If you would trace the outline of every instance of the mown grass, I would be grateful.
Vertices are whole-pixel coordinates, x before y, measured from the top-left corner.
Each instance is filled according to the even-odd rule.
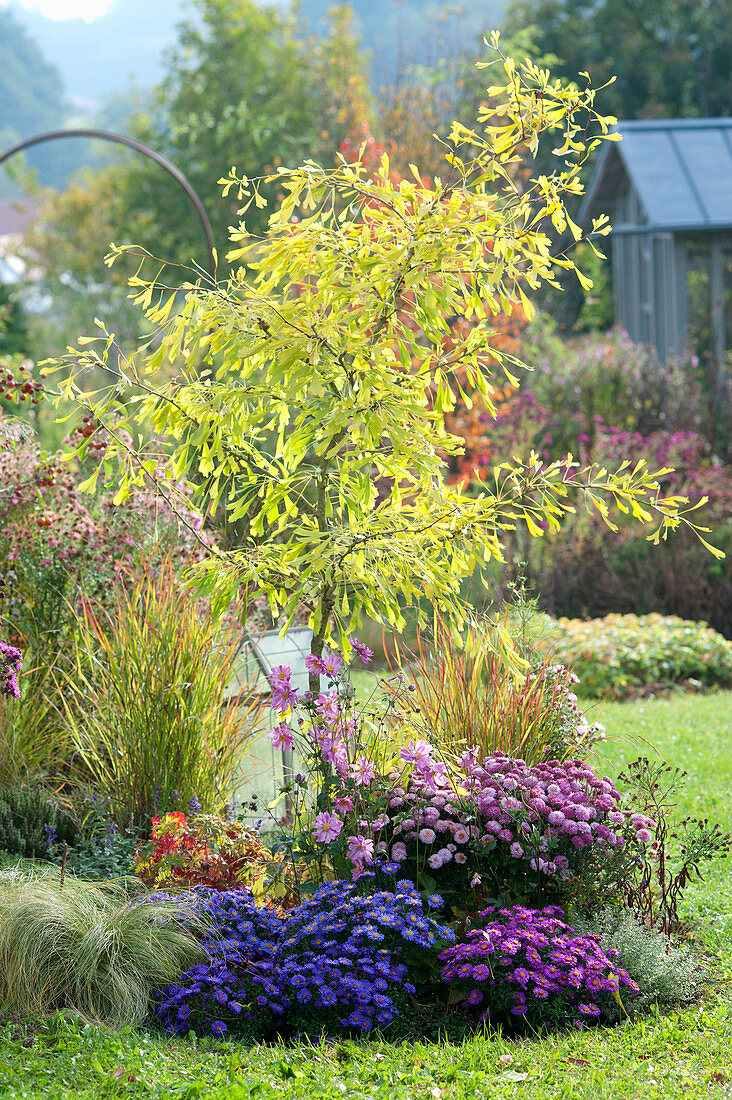
[[[727,860],[689,890],[686,913],[707,923],[703,939],[718,951],[717,974],[702,1004],[669,1014],[653,1013],[615,1028],[513,1041],[491,1032],[460,1043],[440,1041],[392,1044],[378,1041],[325,1043],[315,1046],[293,1044],[251,1048],[217,1041],[168,1040],[144,1031],[109,1031],[58,1019],[37,1028],[25,1023],[6,1024],[0,1031],[0,1097],[103,1100],[108,1097],[153,1098],[157,1100],[243,1100],[250,1097],[323,1098],[361,1097],[379,1100],[453,1100],[489,1097],[541,1100],[662,1100],[732,1096],[732,861]],[[626,761],[654,747],[669,761],[689,772],[689,783],[679,803],[680,811],[719,820],[726,830],[732,828],[732,753],[728,732],[732,693],[720,693],[605,705],[602,717],[608,728],[608,740],[597,759],[600,769],[615,777]]]

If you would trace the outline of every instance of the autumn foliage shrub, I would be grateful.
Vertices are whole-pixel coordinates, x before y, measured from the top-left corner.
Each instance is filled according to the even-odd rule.
[[[189,818],[182,812],[174,811],[152,819],[151,841],[137,847],[135,873],[149,885],[157,888],[202,886],[220,891],[245,887],[261,902],[265,895],[269,903],[284,906],[292,903],[293,896],[291,868],[284,865],[281,856],[274,856],[263,844],[255,832],[238,822],[214,815],[194,814]]]

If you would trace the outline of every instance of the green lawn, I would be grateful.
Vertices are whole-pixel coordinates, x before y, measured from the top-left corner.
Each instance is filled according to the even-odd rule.
[[[390,1044],[372,1041],[303,1047],[294,1045],[251,1048],[211,1041],[163,1040],[145,1032],[113,1032],[55,1021],[37,1030],[13,1023],[0,1030],[0,1096],[23,1098],[124,1097],[170,1100],[199,1097],[227,1100],[254,1097],[364,1097],[388,1100],[486,1098],[650,1100],[732,1096],[732,1006],[728,989],[732,978],[732,866],[729,860],[689,890],[688,914],[705,919],[712,931],[709,939],[719,951],[719,977],[702,1004],[678,1013],[649,1015],[615,1028],[559,1035],[550,1039],[509,1041],[493,1034],[458,1043]],[[728,730],[732,693],[606,705],[602,714],[609,731],[598,766],[613,777],[626,761],[655,746],[667,759],[684,767],[691,777],[680,810],[718,820],[729,830],[732,826],[732,755]]]

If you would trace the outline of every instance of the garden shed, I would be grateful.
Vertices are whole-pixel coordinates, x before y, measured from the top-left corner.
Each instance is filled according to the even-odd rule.
[[[626,329],[633,340],[654,346],[660,359],[679,350],[689,338],[721,364],[730,345],[729,332],[732,322],[732,118],[622,121],[616,127],[622,138],[621,142],[605,142],[581,212],[582,225],[588,227],[592,217],[604,213],[610,217],[615,321]]]

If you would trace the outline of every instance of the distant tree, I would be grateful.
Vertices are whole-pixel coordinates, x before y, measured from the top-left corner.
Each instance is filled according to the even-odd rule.
[[[513,0],[506,13],[505,28],[507,34],[530,25],[541,51],[555,54],[561,61],[553,70],[565,78],[587,69],[594,84],[601,84],[616,75],[616,82],[603,92],[604,109],[620,118],[723,116],[732,111],[732,6],[719,0]]]
[[[17,298],[6,285],[0,283],[0,355],[27,355],[29,350],[29,338],[27,320],[24,312]]]
[[[33,40],[7,9],[1,8],[0,13],[0,119],[18,135],[29,136],[38,131],[53,128],[59,124],[63,116],[62,106],[64,91],[59,71],[47,61]]]
[[[168,58],[166,77],[158,89],[153,114],[138,117],[134,127],[138,137],[167,154],[184,171],[204,202],[222,252],[236,213],[236,202],[222,202],[218,181],[234,164],[247,175],[262,175],[310,156],[330,155],[368,108],[367,68],[353,34],[348,9],[332,9],[330,32],[325,38],[309,40],[298,37],[294,18],[277,6],[261,6],[251,0],[194,0],[194,16],[178,26],[178,42]],[[199,228],[191,216],[184,197],[169,179],[145,163],[130,170],[128,182],[130,206],[156,211],[158,248],[185,261],[201,254]],[[263,209],[249,220],[254,232],[265,232],[268,214]],[[273,184],[266,197],[273,201],[278,189]]]
[[[298,38],[292,19],[279,7],[261,7],[250,0],[194,0],[192,17],[180,25],[178,43],[168,59],[168,74],[146,107],[130,120],[127,131],[171,158],[189,178],[207,209],[219,248],[221,268],[230,225],[236,223],[236,201],[223,202],[218,181],[233,165],[251,176],[273,173],[283,160],[296,164],[310,155],[332,160],[339,144],[370,111],[367,68],[352,30],[348,8],[331,10],[331,33],[318,41]],[[39,289],[54,303],[47,316],[34,324],[37,358],[56,353],[77,333],[83,316],[104,314],[124,342],[139,333],[139,312],[131,310],[126,298],[126,280],[136,265],[131,259],[111,274],[102,262],[109,245],[134,241],[180,263],[206,265],[205,239],[189,198],[159,166],[127,150],[103,168],[80,175],[64,193],[48,193],[39,218],[27,236],[25,249],[29,270],[41,275]],[[268,211],[259,208],[249,219],[253,230],[264,234]],[[277,184],[268,187],[269,199],[277,199]]]
[[[46,59],[34,41],[4,6],[0,11],[0,150],[40,132],[56,128],[62,124],[65,113],[63,81],[57,68]],[[26,155],[29,166],[39,169],[42,181],[48,184],[57,184],[63,180],[69,161],[68,151],[52,149],[44,151],[32,150]],[[6,183],[2,188],[3,194],[10,191]]]

